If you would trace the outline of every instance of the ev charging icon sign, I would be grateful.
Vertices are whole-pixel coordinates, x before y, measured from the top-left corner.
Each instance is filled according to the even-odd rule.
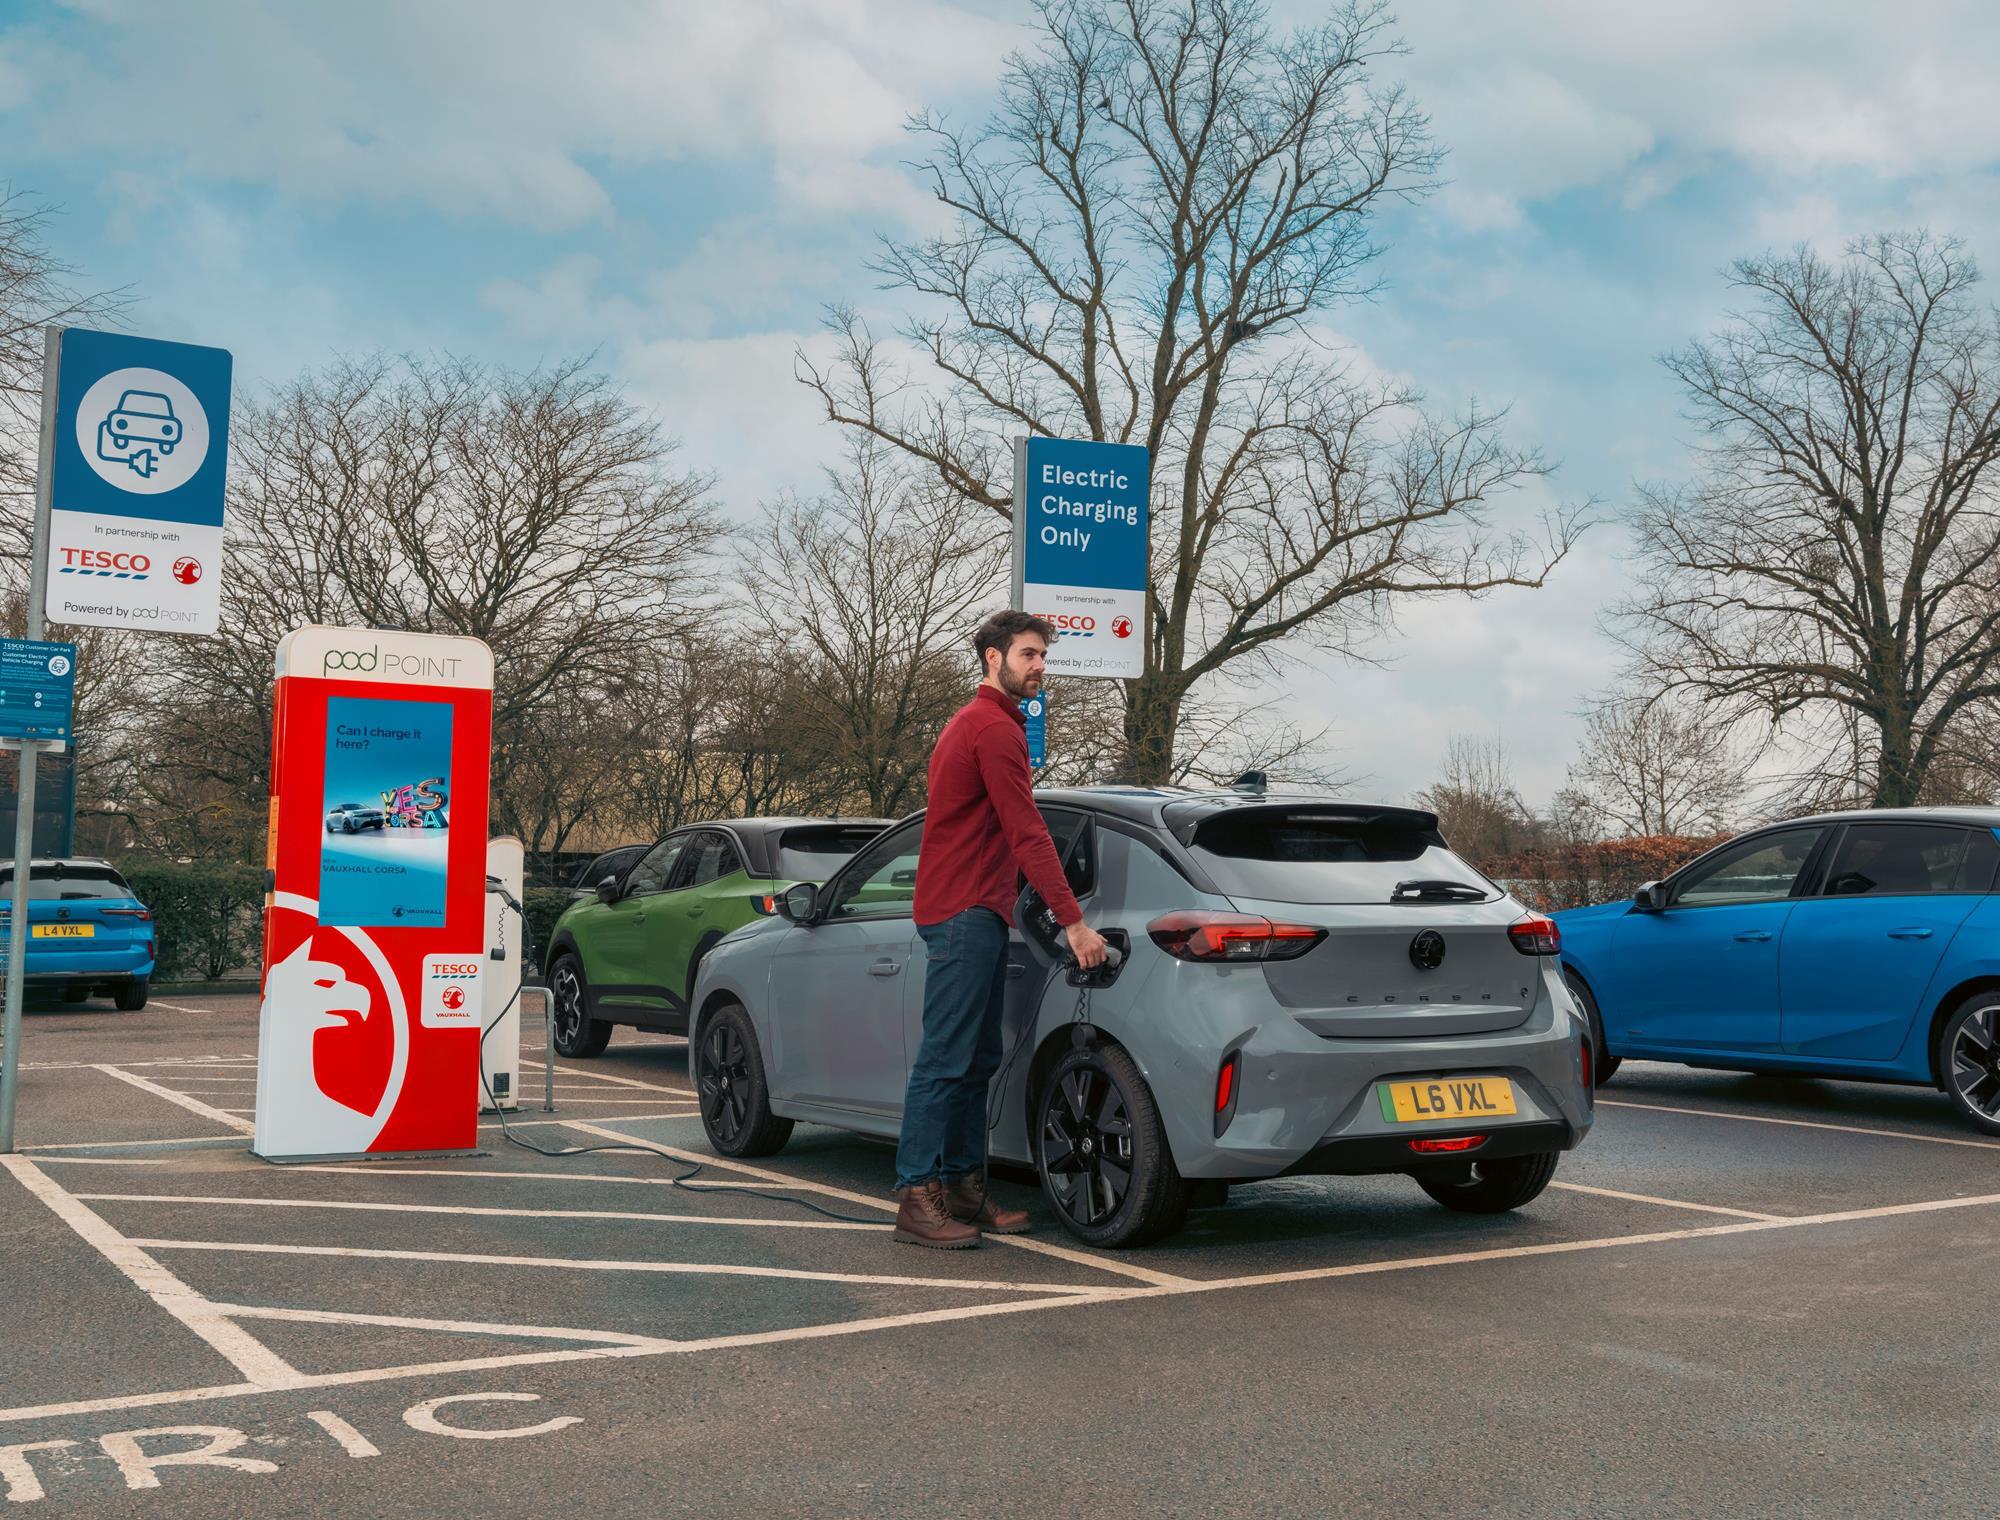
[[[83,458],[98,477],[122,491],[152,496],[177,489],[195,477],[207,455],[210,433],[206,412],[190,388],[171,374],[152,368],[132,367],[115,370],[99,378],[86,390],[78,405],[75,425],[77,443]]]

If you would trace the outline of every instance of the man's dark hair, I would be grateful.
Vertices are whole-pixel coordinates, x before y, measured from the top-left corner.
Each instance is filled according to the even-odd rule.
[[[1055,636],[1054,626],[1043,618],[1017,610],[1009,609],[992,614],[976,629],[973,644],[983,678],[985,671],[985,654],[989,649],[998,651],[1004,661],[1015,638],[1025,633],[1037,634],[1046,644],[1052,643]]]

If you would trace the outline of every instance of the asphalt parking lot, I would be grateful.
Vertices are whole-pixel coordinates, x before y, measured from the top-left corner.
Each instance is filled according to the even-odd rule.
[[[559,1063],[554,1116],[527,1071],[517,1131],[542,1143],[632,1146],[556,1159],[513,1146],[489,1123],[478,1157],[276,1168],[247,1155],[255,1066],[255,1001],[204,996],[117,1015],[108,1005],[31,1011],[25,1030],[19,1155],[0,1161],[0,1265],[9,1288],[0,1363],[0,1488],[47,1513],[276,1516],[346,1514],[1099,1515],[1987,1513],[1996,1436],[1989,1270],[2000,1242],[2000,1144],[1972,1135],[1933,1092],[1628,1066],[1602,1094],[1597,1130],[1535,1205],[1498,1219],[1451,1215],[1403,1179],[1301,1179],[1245,1190],[1161,1247],[1121,1254],[1084,1250],[1059,1231],[1025,1179],[999,1185],[1039,1215],[1033,1234],[954,1254],[892,1246],[885,1148],[804,1126],[783,1153],[752,1165],[719,1162],[703,1146],[680,1042],[623,1031],[600,1059]]]

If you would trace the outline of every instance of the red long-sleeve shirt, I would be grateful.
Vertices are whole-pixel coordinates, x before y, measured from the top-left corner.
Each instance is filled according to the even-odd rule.
[[[917,924],[934,924],[974,906],[986,906],[1010,923],[1017,894],[1017,872],[1028,879],[1066,927],[1083,916],[1066,881],[1048,829],[1033,801],[1024,720],[1017,703],[992,686],[980,685],[973,700],[957,712],[942,730],[928,765],[929,799],[919,856],[913,913]]]

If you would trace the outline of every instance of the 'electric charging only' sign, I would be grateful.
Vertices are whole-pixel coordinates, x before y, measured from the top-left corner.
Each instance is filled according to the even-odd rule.
[[[1050,620],[1058,634],[1046,663],[1049,674],[1125,678],[1143,675],[1145,598],[1148,584],[1148,537],[1149,453],[1143,446],[1027,437],[1015,442],[1014,532],[1016,576],[1022,609]]]

